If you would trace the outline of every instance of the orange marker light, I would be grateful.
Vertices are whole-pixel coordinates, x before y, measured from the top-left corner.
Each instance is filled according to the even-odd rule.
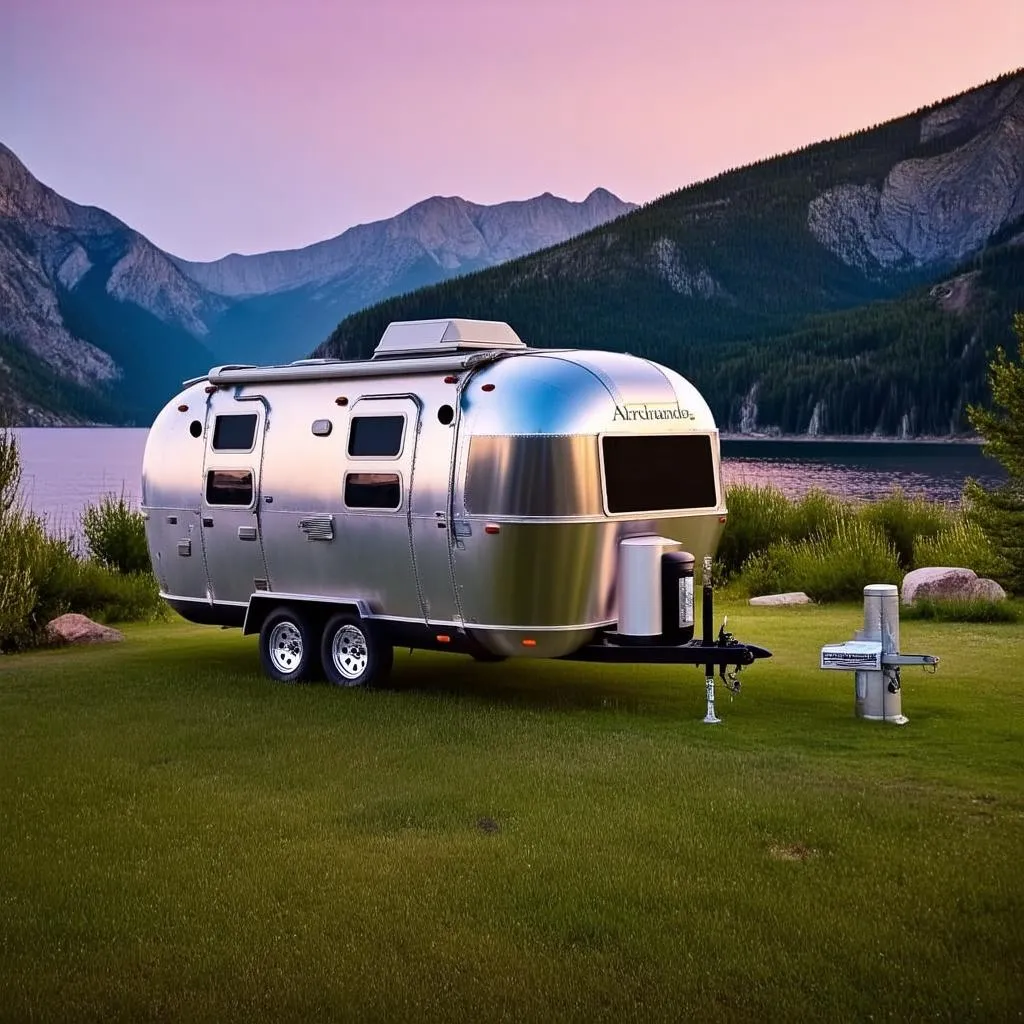
[[[531,638],[524,638],[521,642],[524,647],[536,647],[537,641]]]
[[[718,520],[720,524],[724,524],[727,520],[727,516],[719,516]]]
[[[449,635],[445,635],[437,635],[436,638],[437,642],[442,643],[450,643],[451,639]]]

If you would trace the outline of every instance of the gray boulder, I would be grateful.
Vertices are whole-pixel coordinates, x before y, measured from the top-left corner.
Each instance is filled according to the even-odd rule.
[[[121,642],[125,636],[117,630],[97,623],[82,614],[68,613],[51,620],[47,625],[46,632],[49,642],[56,644],[84,644],[110,642]]]
[[[750,598],[748,604],[755,606],[803,605],[813,603],[805,592],[787,592]]]
[[[913,604],[917,598],[929,598],[938,600],[967,599],[975,596],[974,587],[978,580],[977,574],[971,569],[959,567],[926,567],[911,571],[904,577],[901,598],[903,604]]]
[[[1006,592],[1002,586],[995,581],[987,578],[979,578],[974,581],[972,589],[971,597],[984,600],[993,601],[1001,601],[1007,598]]]

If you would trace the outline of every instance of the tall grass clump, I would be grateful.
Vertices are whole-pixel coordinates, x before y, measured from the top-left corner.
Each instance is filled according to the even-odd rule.
[[[98,562],[122,574],[149,572],[151,568],[144,528],[144,521],[140,512],[133,508],[123,492],[119,496],[112,494],[104,494],[99,503],[87,505],[82,516],[82,526],[90,553]]]
[[[946,529],[932,536],[917,541],[915,552],[914,567],[933,566],[953,566],[973,569],[979,576],[997,578],[1004,574],[1006,567],[988,536],[980,524],[965,516],[961,516],[953,521]]]
[[[760,553],[752,556],[743,566],[742,583],[752,596],[776,592],[803,591],[815,601],[853,600],[860,597],[865,586],[871,583],[900,583],[902,575],[895,549],[879,529],[855,517],[851,517],[830,522],[819,534],[797,541],[788,539],[776,542]]]
[[[1016,623],[1022,620],[1021,608],[1016,603],[1009,601],[995,601],[981,598],[949,599],[917,598],[912,605],[901,607],[901,619],[947,622],[999,623]]]
[[[910,497],[898,486],[883,498],[865,505],[860,511],[861,518],[867,523],[879,528],[895,549],[901,567],[908,569],[918,564],[939,564],[934,562],[921,563],[915,554],[917,546],[949,530],[956,521],[956,513],[942,504],[929,501],[921,497]]]
[[[791,504],[786,535],[791,540],[796,542],[813,538],[834,536],[844,525],[856,517],[856,511],[853,505],[821,489],[816,488],[808,491],[802,498]]]
[[[770,486],[736,485],[727,490],[728,520],[717,551],[718,570],[726,576],[734,575],[751,555],[764,550],[779,539],[788,535],[788,526],[791,514],[791,503],[778,489]]]

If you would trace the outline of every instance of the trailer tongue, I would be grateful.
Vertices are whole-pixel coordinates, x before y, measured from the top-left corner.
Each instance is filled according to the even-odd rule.
[[[727,618],[723,621],[716,638],[714,634],[713,587],[711,557],[707,556],[703,559],[702,638],[673,643],[664,633],[642,643],[637,642],[637,636],[610,629],[602,632],[592,641],[573,653],[563,656],[562,660],[627,664],[679,664],[704,666],[707,706],[704,723],[715,724],[721,721],[715,713],[714,679],[716,666],[723,684],[735,695],[740,691],[739,672],[757,660],[771,657],[771,652],[760,646],[740,641],[727,631]],[[682,606],[681,617],[686,615],[686,609]]]

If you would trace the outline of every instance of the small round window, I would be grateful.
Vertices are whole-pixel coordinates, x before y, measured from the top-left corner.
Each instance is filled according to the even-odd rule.
[[[194,420],[190,422],[189,431],[192,437],[197,438],[201,436],[203,430],[202,423],[198,420]]]
[[[454,408],[450,405],[446,404],[441,406],[438,410],[437,416],[439,421],[442,425],[448,425],[452,423],[454,418]]]

